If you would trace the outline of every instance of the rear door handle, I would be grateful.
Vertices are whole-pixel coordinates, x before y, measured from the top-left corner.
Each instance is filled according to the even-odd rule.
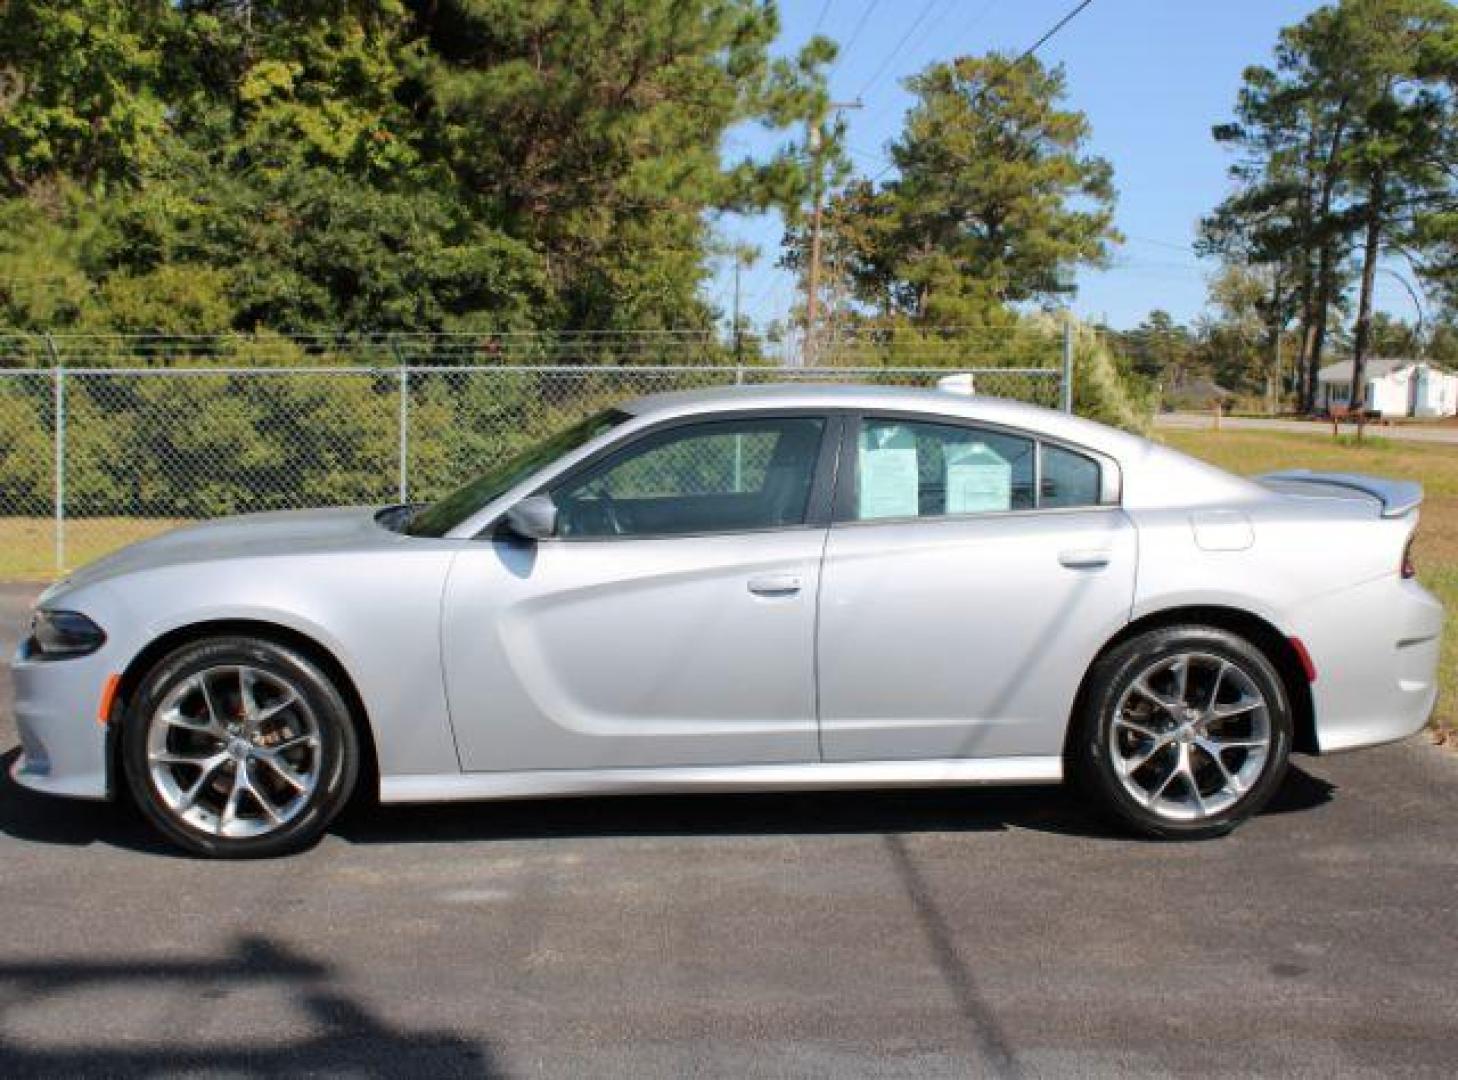
[[[1100,569],[1107,566],[1111,559],[1111,551],[1104,549],[1086,549],[1082,550],[1067,550],[1060,553],[1057,559],[1062,566],[1072,569]]]
[[[798,575],[788,574],[770,574],[751,578],[748,583],[748,590],[755,595],[770,597],[795,595],[801,588],[801,579]]]

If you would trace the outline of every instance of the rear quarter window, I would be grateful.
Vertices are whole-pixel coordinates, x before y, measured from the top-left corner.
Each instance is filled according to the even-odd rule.
[[[1044,444],[1042,449],[1039,508],[1059,508],[1093,506],[1100,504],[1102,487],[1101,467],[1092,457],[1058,446]]]

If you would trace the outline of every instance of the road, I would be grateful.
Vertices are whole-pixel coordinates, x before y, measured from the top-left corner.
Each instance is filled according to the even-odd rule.
[[[898,1077],[1166,1075],[1450,1076],[1458,1056],[1458,757],[1416,741],[1361,754],[1301,762],[1271,810],[1225,841],[1196,844],[1141,843],[1110,834],[1058,791],[622,799],[356,812],[311,852],[281,861],[211,865],[162,847],[130,811],[49,800],[0,783],[0,1076],[85,1075],[641,1077]],[[0,649],[10,654],[30,590],[0,587]],[[0,751],[15,744],[6,676],[0,678]]]
[[[1393,424],[1389,425],[1368,425],[1366,430],[1369,435],[1392,440],[1458,445],[1458,426]],[[1220,422],[1222,430],[1242,430],[1296,433],[1331,437],[1331,423],[1288,419],[1270,419],[1247,417],[1223,417]],[[1208,413],[1156,413],[1154,427],[1175,430],[1210,430],[1213,426],[1213,416]],[[1344,433],[1355,433],[1355,425],[1343,424],[1340,429]]]

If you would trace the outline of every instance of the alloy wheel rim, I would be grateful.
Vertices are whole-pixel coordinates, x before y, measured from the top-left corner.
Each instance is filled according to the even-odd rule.
[[[250,665],[224,665],[197,671],[172,689],[153,712],[148,730],[147,757],[152,784],[167,809],[186,824],[211,835],[231,840],[266,836],[287,825],[304,810],[317,788],[321,771],[321,741],[319,723],[301,691],[281,676]]]
[[[1163,819],[1182,822],[1201,821],[1225,812],[1241,800],[1261,776],[1271,751],[1272,736],[1268,702],[1251,675],[1238,662],[1209,653],[1183,652],[1157,660],[1143,669],[1124,689],[1114,713],[1108,748],[1115,774],[1127,793],[1141,806]]]

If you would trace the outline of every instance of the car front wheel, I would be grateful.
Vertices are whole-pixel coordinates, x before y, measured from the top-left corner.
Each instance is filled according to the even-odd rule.
[[[124,719],[123,752],[128,783],[143,812],[166,836],[189,851],[214,857],[260,857],[294,851],[316,840],[348,799],[358,772],[358,743],[346,704],[329,678],[307,657],[278,643],[255,637],[229,636],[194,642],[165,657],[144,678]]]
[[[1193,839],[1222,835],[1259,810],[1278,788],[1286,770],[1292,739],[1292,717],[1281,679],[1263,653],[1240,635],[1212,627],[1184,626],[1149,631],[1117,646],[1095,663],[1070,763],[1076,779],[1121,823],[1146,836]]]

